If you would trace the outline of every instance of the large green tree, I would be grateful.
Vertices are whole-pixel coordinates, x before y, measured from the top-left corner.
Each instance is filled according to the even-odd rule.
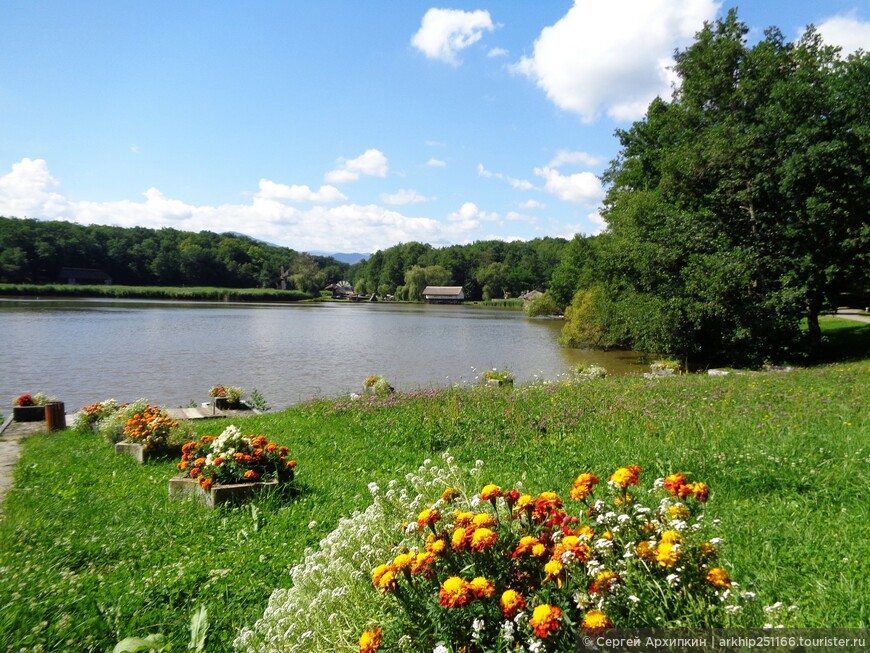
[[[675,68],[680,80],[670,101],[654,100],[644,119],[618,134],[622,149],[604,178],[610,185],[603,215],[609,230],[595,242],[596,274],[580,291],[595,289],[597,311],[608,340],[681,357],[696,364],[745,363],[794,356],[800,343],[799,320],[808,317],[811,337],[819,339],[817,316],[843,286],[860,278],[868,260],[868,113],[861,110],[868,93],[868,57],[861,53],[843,60],[835,49],[824,45],[811,27],[797,43],[787,43],[775,28],[767,31],[763,40],[751,47],[746,42],[747,29],[732,10],[725,19],[706,25],[689,48],[677,54]]]

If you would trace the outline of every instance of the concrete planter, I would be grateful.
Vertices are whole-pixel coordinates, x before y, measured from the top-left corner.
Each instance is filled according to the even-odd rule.
[[[226,503],[237,505],[248,501],[264,491],[274,490],[279,487],[279,482],[275,480],[260,482],[244,483],[225,485],[213,485],[211,489],[206,492],[195,479],[190,478],[187,474],[181,473],[169,480],[169,499],[193,496],[207,508],[213,508]]]
[[[45,406],[13,406],[13,419],[17,422],[26,422],[45,421]]]
[[[175,446],[159,451],[146,451],[141,443],[120,442],[115,444],[115,450],[117,454],[130,456],[140,463],[144,463],[145,461],[169,456],[176,457],[180,455],[181,451],[180,446]]]

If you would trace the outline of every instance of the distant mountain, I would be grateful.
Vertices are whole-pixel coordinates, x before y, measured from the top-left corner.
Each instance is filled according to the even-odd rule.
[[[340,253],[321,251],[310,251],[306,253],[313,255],[331,257],[341,262],[347,263],[352,265],[360,261],[367,259],[372,254],[368,253]]]

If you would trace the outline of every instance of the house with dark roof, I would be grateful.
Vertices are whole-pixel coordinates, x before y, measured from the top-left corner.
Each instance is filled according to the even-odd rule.
[[[101,269],[95,269],[63,267],[58,274],[57,282],[69,285],[77,285],[81,284],[88,285],[95,285],[99,284],[108,285],[112,285],[112,280],[111,276]]]
[[[462,303],[465,299],[463,286],[427,286],[423,291],[423,298],[428,303]]]

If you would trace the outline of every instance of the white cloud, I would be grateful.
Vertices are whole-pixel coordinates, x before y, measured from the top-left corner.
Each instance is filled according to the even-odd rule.
[[[527,210],[533,210],[546,208],[546,205],[538,201],[533,199],[529,199],[519,204],[519,208]]]
[[[534,169],[535,174],[545,179],[545,190],[562,200],[589,205],[594,205],[602,201],[605,194],[600,179],[591,172],[582,172],[564,176],[555,169],[548,167]]]
[[[387,159],[381,151],[376,149],[369,149],[354,159],[338,158],[339,167],[325,175],[325,180],[330,183],[345,183],[359,179],[361,175],[385,177],[388,170],[388,164]]]
[[[870,51],[870,22],[864,22],[857,18],[856,10],[848,13],[837,15],[827,19],[816,27],[826,44],[841,46],[844,56],[861,49],[865,51]]]
[[[575,151],[560,150],[552,160],[547,165],[547,167],[556,168],[566,164],[577,164],[591,167],[601,163],[601,158],[589,154],[585,152]]]
[[[316,192],[306,185],[287,185],[278,183],[262,178],[259,183],[259,191],[255,197],[269,200],[314,203],[330,203],[347,199],[345,195],[335,187],[330,185],[321,186]]]
[[[459,66],[458,52],[472,45],[481,39],[484,31],[492,31],[494,26],[488,11],[478,10],[469,12],[453,9],[430,8],[424,16],[420,28],[411,39],[411,44],[428,57]]]
[[[336,206],[315,205],[302,210],[284,203],[288,195],[306,195],[296,187],[270,182],[260,184],[260,192],[252,193],[250,203],[197,206],[166,196],[156,188],[147,189],[140,201],[72,201],[56,190],[59,184],[52,176],[45,160],[25,158],[12,166],[12,171],[0,177],[0,215],[44,219],[61,219],[79,223],[158,228],[169,226],[186,231],[239,231],[254,237],[302,251],[316,250],[339,251],[375,251],[403,242],[417,241],[440,245],[470,241],[481,220],[492,220],[498,216],[481,211],[473,205],[462,206],[460,219],[446,222],[424,217],[414,217],[377,205],[344,204]],[[334,191],[309,191],[331,197]]]
[[[503,48],[491,48],[487,54],[487,57],[492,58],[505,57],[509,55],[509,51]]]
[[[435,158],[430,158],[426,163],[427,166],[432,167],[446,167],[446,162]]]
[[[554,25],[544,28],[535,43],[533,55],[521,59],[512,69],[533,79],[553,103],[561,108],[579,114],[585,122],[592,122],[604,113],[617,120],[639,119],[656,95],[669,96],[671,76],[668,71],[675,48],[688,46],[705,22],[714,19],[720,3],[716,0],[610,0],[606,2],[575,0],[573,7]]]
[[[518,222],[523,222],[531,224],[535,224],[537,221],[537,219],[533,217],[513,211],[506,213],[505,219],[509,221]]]
[[[466,202],[461,206],[459,210],[448,215],[448,220],[453,223],[460,226],[465,231],[472,231],[478,228],[481,222],[493,222],[499,219],[499,214],[483,211],[475,204],[471,202]]]
[[[480,162],[478,165],[478,175],[487,178],[494,178],[508,182],[512,186],[520,190],[530,190],[534,188],[534,186],[530,181],[514,178],[500,173],[487,170]]]
[[[417,191],[409,189],[401,189],[395,193],[389,194],[385,193],[380,195],[381,201],[387,204],[394,205],[404,205],[429,201],[430,198],[420,194]]]

